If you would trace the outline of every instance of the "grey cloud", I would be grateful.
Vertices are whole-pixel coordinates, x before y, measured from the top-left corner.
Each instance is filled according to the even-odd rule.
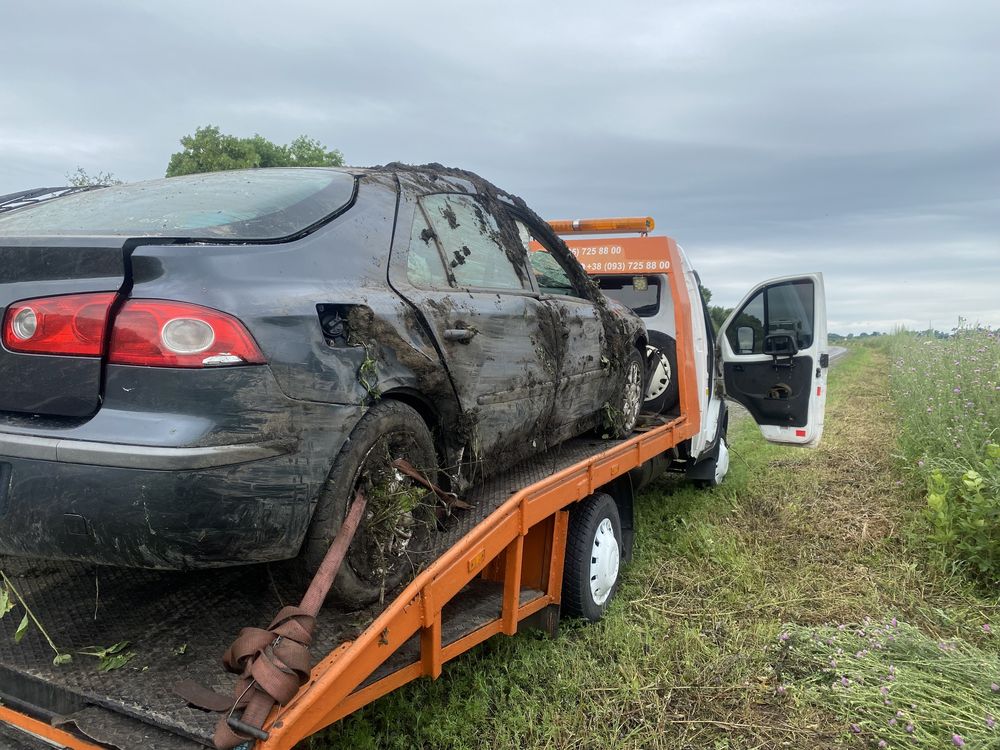
[[[544,215],[555,217],[648,213],[684,245],[718,300],[733,304],[749,281],[778,273],[820,269],[827,273],[830,317],[844,331],[885,323],[966,316],[1000,326],[994,283],[1000,276],[1000,99],[993,94],[1000,79],[999,8],[993,1],[925,2],[683,0],[676,2],[453,3],[195,2],[140,4],[109,0],[84,4],[64,1],[9,6],[0,29],[0,64],[9,74],[0,85],[0,193],[59,180],[78,165],[136,180],[161,175],[180,136],[209,121],[240,135],[258,132],[281,142],[305,132],[343,150],[351,163],[438,161],[474,169],[523,197]]]

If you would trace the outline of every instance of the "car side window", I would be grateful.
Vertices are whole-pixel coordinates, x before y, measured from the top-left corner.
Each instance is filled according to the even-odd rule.
[[[503,247],[500,232],[495,219],[471,196],[455,194],[438,194],[423,197],[420,202],[440,249],[450,275],[458,286],[484,288],[525,290],[529,288],[526,279],[522,280]]]
[[[450,288],[449,276],[440,253],[434,234],[419,208],[415,213],[407,256],[407,276],[410,283],[419,288]]]
[[[540,291],[545,294],[554,294],[588,299],[587,295],[576,288],[563,264],[562,260],[534,237],[526,225],[518,221],[517,224],[520,237],[528,252],[529,261]]]
[[[762,354],[765,335],[775,333],[786,333],[795,337],[798,349],[805,349],[812,345],[814,321],[813,299],[814,295],[812,283],[808,281],[782,283],[768,286],[758,292],[743,306],[726,332],[732,350],[737,354]]]

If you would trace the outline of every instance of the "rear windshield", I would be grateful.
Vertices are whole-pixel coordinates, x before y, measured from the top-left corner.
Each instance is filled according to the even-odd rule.
[[[51,200],[0,215],[0,236],[121,236],[125,237],[164,236],[235,240],[273,240],[293,235],[315,224],[348,204],[354,192],[354,177],[348,173],[327,169],[279,168],[198,174],[97,189]]]

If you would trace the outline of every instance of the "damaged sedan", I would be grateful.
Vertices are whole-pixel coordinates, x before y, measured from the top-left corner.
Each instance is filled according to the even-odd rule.
[[[432,167],[391,166],[367,169],[265,169],[204,174],[75,192],[0,213],[0,554],[174,570],[286,560],[305,577],[317,567],[359,489],[369,498],[365,517],[333,590],[348,605],[368,603],[412,573],[442,522],[440,499],[530,455],[587,432],[618,438],[633,431],[644,395],[646,332],[639,317],[603,296],[549,226],[522,202],[469,172]]]

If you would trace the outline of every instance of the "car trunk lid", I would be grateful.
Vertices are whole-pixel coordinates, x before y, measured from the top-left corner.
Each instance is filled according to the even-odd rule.
[[[120,237],[96,238],[24,238],[1,237],[0,242],[0,320],[12,303],[33,298],[93,292],[118,292],[125,283],[124,239]],[[99,407],[101,396],[102,362],[100,357],[44,355],[13,352],[0,345],[0,412],[12,412],[81,418],[92,415]]]

